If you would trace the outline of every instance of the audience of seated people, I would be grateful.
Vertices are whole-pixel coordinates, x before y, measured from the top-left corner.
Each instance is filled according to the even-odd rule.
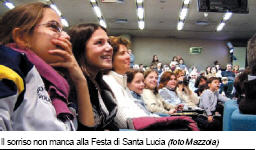
[[[104,81],[108,84],[114,95],[117,105],[118,109],[116,114],[115,121],[118,127],[122,129],[133,128],[137,128],[136,123],[142,124],[139,120],[142,118],[144,120],[143,124],[156,125],[155,123],[163,122],[162,126],[167,130],[172,130],[172,120],[177,118],[171,118],[168,116],[161,118],[156,114],[151,113],[142,105],[136,102],[140,102],[134,99],[130,91],[127,86],[127,79],[126,72],[128,72],[130,66],[129,65],[130,58],[127,51],[130,44],[128,40],[122,37],[111,37],[110,42],[113,48],[113,66],[112,70],[106,71],[107,74],[103,76]],[[178,118],[182,122],[186,122],[188,121],[193,124],[194,121],[187,118]],[[128,85],[136,92],[138,99],[140,92],[142,86],[139,88],[140,90],[136,90],[136,88],[132,88],[131,84]],[[143,130],[149,130],[152,128],[147,128]],[[143,79],[139,79],[138,81],[144,80]],[[142,100],[145,100],[143,96]],[[157,128],[160,130],[162,129]],[[130,76],[129,79],[130,82]]]
[[[195,93],[189,89],[188,85],[188,81],[185,81],[184,78],[180,80],[177,80],[177,77],[175,73],[169,72],[165,72],[161,78],[160,80],[159,89],[159,94],[168,102],[174,105],[182,104],[183,105],[185,110],[192,109],[196,109],[199,102],[199,99]]]
[[[229,82],[230,81],[234,81],[235,77],[235,75],[233,71],[232,70],[232,65],[231,64],[227,64],[226,66],[226,70],[221,72],[222,77],[228,77]]]
[[[1,29],[0,38],[0,73],[4,75],[0,81],[2,100],[0,110],[3,114],[0,118],[0,130],[118,130],[122,128],[130,128],[129,119],[144,117],[159,118],[163,113],[171,117],[176,111],[204,109],[206,118],[206,122],[196,118],[197,123],[205,122],[199,126],[206,130],[221,130],[223,108],[222,103],[231,98],[238,99],[241,112],[255,114],[255,110],[247,103],[254,98],[252,94],[255,81],[255,61],[252,43],[256,41],[255,35],[248,44],[249,55],[249,67],[243,72],[239,71],[239,66],[226,65],[226,70],[221,72],[219,61],[214,61],[214,66],[205,67],[204,73],[200,74],[196,66],[188,67],[181,56],[174,56],[169,64],[160,63],[158,56],[154,54],[150,67],[135,64],[135,58],[130,49],[130,41],[120,36],[114,37],[109,37],[105,28],[96,24],[80,24],[70,28],[68,34],[63,31],[59,16],[48,5],[38,2],[19,6],[9,11],[1,18],[0,25]],[[38,94],[38,89],[47,98],[48,103],[42,103],[40,99],[32,95]],[[74,103],[78,113],[77,117],[68,106],[70,102]],[[43,111],[49,119],[43,121],[38,115]],[[26,117],[28,108],[36,115],[32,117]],[[15,80],[10,76],[8,72],[15,74]],[[32,103],[26,103],[25,99],[31,99]],[[251,101],[252,107],[256,104]],[[10,16],[14,19],[9,20]]]

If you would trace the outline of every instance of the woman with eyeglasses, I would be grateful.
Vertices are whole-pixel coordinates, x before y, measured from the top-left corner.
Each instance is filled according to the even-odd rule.
[[[0,130],[76,130],[74,122],[76,114],[68,107],[70,103],[69,99],[69,85],[67,81],[62,75],[65,75],[73,84],[76,91],[77,100],[79,103],[78,119],[81,125],[86,126],[94,126],[94,121],[93,114],[89,96],[86,78],[84,76],[72,53],[72,47],[67,34],[62,31],[61,21],[59,16],[50,6],[43,3],[38,2],[36,3],[31,3],[19,6],[9,11],[1,18],[0,25],[0,102]]]

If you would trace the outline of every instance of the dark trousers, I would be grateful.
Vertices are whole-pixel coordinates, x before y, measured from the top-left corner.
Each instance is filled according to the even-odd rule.
[[[198,123],[197,124],[200,130],[205,131],[222,131],[223,117],[223,112],[224,108],[222,104],[217,104],[216,109],[216,111],[212,112],[213,116],[213,122],[208,122],[208,116],[204,115],[200,115],[194,116],[191,118]],[[214,116],[215,112],[219,112],[220,116]]]

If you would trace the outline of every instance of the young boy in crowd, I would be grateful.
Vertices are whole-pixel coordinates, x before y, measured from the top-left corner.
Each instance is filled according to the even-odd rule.
[[[218,103],[218,101],[224,102],[230,99],[220,94],[219,93],[218,91],[220,86],[220,82],[219,78],[215,77],[210,77],[207,82],[208,86],[208,89],[203,92],[201,96],[200,104],[199,106],[205,110],[208,118],[208,122],[211,123],[214,121],[213,115],[214,116],[218,116],[223,113],[223,106],[220,106]]]

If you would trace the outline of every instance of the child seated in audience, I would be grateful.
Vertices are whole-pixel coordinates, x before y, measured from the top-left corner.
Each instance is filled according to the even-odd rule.
[[[127,77],[127,85],[133,98],[131,98],[138,106],[148,114],[158,116],[154,114],[153,114],[147,110],[144,102],[141,95],[143,91],[144,87],[144,76],[142,71],[138,70],[130,70],[126,73]]]
[[[224,102],[228,100],[228,98],[219,94],[218,89],[219,89],[220,83],[219,78],[215,77],[210,77],[207,82],[208,86],[208,89],[203,92],[201,96],[200,104],[199,106],[206,111],[206,114],[208,118],[208,122],[213,122],[214,120],[213,116],[216,115],[218,116],[219,115],[223,113],[223,108],[219,103],[218,105],[218,101]]]

